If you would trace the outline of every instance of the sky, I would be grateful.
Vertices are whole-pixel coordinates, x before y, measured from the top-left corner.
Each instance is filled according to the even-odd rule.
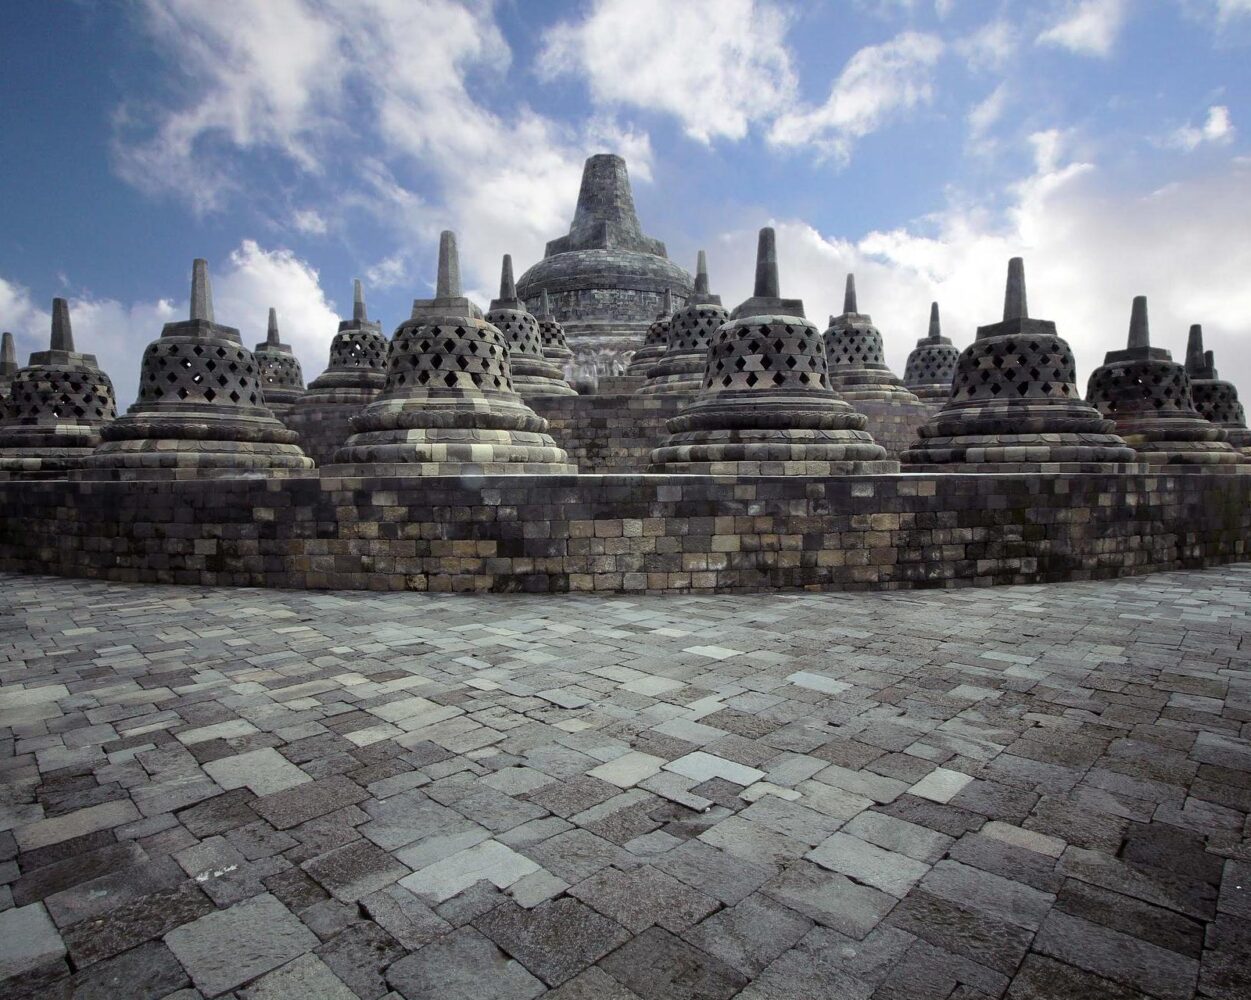
[[[338,317],[351,314],[351,279],[363,278],[371,315],[391,331],[432,288],[439,230],[458,231],[466,290],[484,306],[498,287],[500,255],[511,252],[520,275],[571,222],[583,159],[606,150],[627,158],[642,226],[691,271],[698,248],[707,248],[712,286],[729,308],[750,295],[757,228],[777,228],[783,295],[801,297],[818,327],[841,306],[845,273],[856,272],[860,310],[875,317],[896,372],[926,328],[930,301],[939,301],[946,334],[962,347],[1000,314],[1007,258],[1024,255],[1032,315],[1053,320],[1076,352],[1082,383],[1108,350],[1124,346],[1132,296],[1149,296],[1153,342],[1182,356],[1189,323],[1201,322],[1223,376],[1251,385],[1251,0],[268,0],[6,0],[0,39],[0,326],[17,334],[19,359],[47,345],[51,298],[69,298],[78,349],[95,354],[116,385],[121,408],[134,399],[141,353],[167,320],[186,317],[191,259],[210,259],[218,321],[240,328],[248,346],[262,341],[271,304],[310,381],[323,370]]]

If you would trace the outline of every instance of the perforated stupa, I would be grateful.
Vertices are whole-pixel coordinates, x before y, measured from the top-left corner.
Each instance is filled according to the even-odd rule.
[[[858,313],[855,275],[848,274],[846,278],[843,314],[830,317],[829,326],[823,334],[825,350],[831,383],[842,397],[850,401],[865,400],[916,403],[918,399],[886,365],[882,336],[869,315]]]
[[[257,345],[253,353],[259,369],[265,404],[277,416],[281,419],[304,393],[304,385],[302,369],[290,346],[280,341],[276,308],[270,307],[268,315],[267,336],[265,341]]]
[[[243,346],[238,329],[215,323],[207,262],[199,258],[194,262],[189,320],[166,323],[159,338],[148,345],[142,358],[137,399],[125,414],[106,426],[102,443],[87,461],[87,469],[109,478],[143,478],[154,476],[232,475],[240,472],[308,469],[314,464],[297,445],[298,436],[279,422],[265,403],[259,367],[252,353]]]
[[[656,363],[664,354],[667,349],[673,310],[672,292],[666,289],[662,302],[661,309],[648,329],[643,345],[635,352],[625,374],[631,376],[647,376]]]
[[[907,360],[903,382],[918,398],[927,403],[945,402],[950,398],[953,380],[960,354],[950,339],[942,335],[938,302],[933,302],[931,306],[928,335],[919,340]]]
[[[330,346],[328,367],[313,382],[285,416],[284,423],[299,433],[301,446],[319,465],[326,464],[351,434],[350,419],[359,413],[380,394],[386,383],[386,364],[389,344],[380,323],[369,320],[361,282],[354,280],[352,318],[340,321]]]
[[[540,295],[539,311],[535,316],[538,322],[544,357],[555,362],[563,369],[573,357],[573,353],[567,344],[563,328],[553,315],[547,290],[543,290]]]
[[[478,310],[461,292],[455,235],[446,231],[441,236],[435,298],[415,301],[412,317],[397,328],[390,346],[387,383],[383,393],[352,421],[355,433],[337,453],[334,461],[352,466],[403,466],[397,472],[427,475],[478,473],[564,473],[577,471],[547,432],[547,421],[535,414],[513,388],[507,340],[497,328],[475,314]]]
[[[1196,324],[1190,326],[1185,367],[1191,381],[1192,394],[1196,409],[1206,420],[1226,429],[1228,442],[1236,449],[1251,456],[1251,431],[1247,427],[1245,413],[1234,384],[1220,378],[1214,363],[1214,352],[1204,350],[1202,326]]]
[[[99,368],[95,356],[76,352],[66,299],[53,299],[50,350],[31,353],[28,365],[13,372],[7,400],[0,406],[0,473],[45,477],[80,468],[100,441],[100,429],[117,415],[113,387],[108,376]],[[12,336],[6,333],[8,354],[13,350]]]
[[[647,380],[636,392],[644,394],[674,394],[696,396],[702,385],[709,347],[715,333],[730,317],[721,304],[720,296],[710,293],[706,254],[702,249],[698,255],[695,285],[685,305],[674,312],[670,322],[667,348],[647,374]]]
[[[893,473],[900,468],[864,429],[868,418],[852,409],[830,386],[821,332],[804,317],[803,302],[780,297],[774,230],[766,228],[759,233],[754,296],[739,306],[713,336],[698,398],[667,424],[670,437],[652,453],[650,471],[723,475],[815,475]]]
[[[1127,349],[1107,352],[1104,363],[1091,374],[1086,399],[1116,423],[1116,432],[1138,451],[1140,459],[1154,465],[1183,466],[1200,470],[1218,467],[1236,467],[1246,460],[1227,442],[1225,429],[1205,419],[1194,406],[1190,379],[1183,365],[1173,361],[1167,350],[1150,346],[1147,300],[1142,295],[1133,299]]]
[[[576,391],[565,381],[561,368],[556,362],[545,357],[539,323],[518,297],[514,280],[511,255],[505,254],[502,262],[499,297],[492,301],[484,319],[503,334],[508,345],[513,385],[519,395],[526,399],[539,396],[574,395]]]
[[[1073,353],[1051,322],[1028,316],[1023,261],[1016,257],[1009,262],[1003,321],[979,328],[975,340],[959,357],[950,399],[938,413],[919,429],[919,439],[900,456],[906,468],[940,471],[1013,472],[1137,472],[1137,453],[1115,434],[1115,425],[1079,395]]]

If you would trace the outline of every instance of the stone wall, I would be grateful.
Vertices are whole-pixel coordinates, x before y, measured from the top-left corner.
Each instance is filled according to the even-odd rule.
[[[1251,476],[1163,475],[934,475],[820,478],[625,476],[335,478],[297,472],[289,477],[119,483],[63,480],[0,483],[0,570],[131,581],[303,588],[531,591],[722,591],[785,588],[849,589],[1025,583],[1106,577],[1245,559],[1251,527]]]
[[[590,395],[533,398],[528,401],[532,408],[549,420],[549,432],[583,473],[620,473],[645,471],[650,453],[666,436],[665,422],[677,413],[688,400],[684,396]]]

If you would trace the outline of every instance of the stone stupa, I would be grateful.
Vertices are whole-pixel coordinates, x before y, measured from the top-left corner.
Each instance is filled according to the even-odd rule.
[[[511,255],[504,254],[502,264],[499,297],[492,301],[484,318],[504,335],[509,348],[509,359],[514,389],[525,399],[541,396],[576,395],[575,390],[565,381],[560,365],[545,357],[539,323],[518,297],[514,281]]]
[[[280,341],[276,309],[270,306],[268,314],[267,336],[265,341],[257,345],[253,353],[260,372],[265,404],[279,419],[283,419],[292,406],[305,393],[302,369],[290,346]]]
[[[329,350],[329,362],[325,371],[314,380],[285,416],[284,423],[299,433],[301,446],[320,466],[326,464],[351,434],[350,420],[379,395],[385,386],[388,342],[379,322],[369,321],[361,282],[354,279],[352,319],[340,321]]]
[[[858,400],[878,400],[890,403],[918,403],[918,399],[887,366],[881,332],[873,325],[870,315],[858,313],[855,274],[848,274],[846,279],[843,314],[832,316],[823,337],[831,384],[843,398],[855,404]]]
[[[702,249],[698,254],[695,284],[685,305],[674,312],[670,320],[668,346],[648,372],[647,380],[636,392],[644,394],[675,394],[692,397],[699,391],[703,381],[709,346],[715,333],[729,318],[718,295],[710,294],[706,254]]]
[[[125,414],[106,426],[101,444],[86,462],[88,472],[97,478],[136,479],[159,477],[185,478],[310,469],[313,464],[297,444],[298,436],[277,420],[265,403],[259,367],[251,352],[244,347],[238,329],[215,323],[207,261],[198,258],[193,265],[189,320],[165,323],[159,338],[148,345],[141,360],[138,398]]]
[[[552,312],[547,291],[543,290],[540,295],[539,310],[535,317],[538,322],[541,341],[545,358],[554,362],[563,369],[573,359],[573,353],[567,343],[562,325],[556,319]]]
[[[63,477],[68,471],[81,468],[100,441],[101,428],[116,417],[114,391],[109,377],[99,368],[95,356],[76,352],[67,301],[57,297],[52,304],[50,350],[31,353],[28,365],[13,372],[7,399],[0,407],[0,474],[44,478]],[[11,355],[14,349],[12,335],[5,333],[5,354]]]
[[[664,243],[645,235],[638,219],[625,160],[615,154],[596,154],[585,160],[574,216],[568,234],[548,242],[544,257],[518,278],[518,291],[532,312],[539,308],[541,292],[546,290],[579,366],[592,368],[600,375],[621,375],[629,353],[637,349],[660,306],[665,289],[671,289],[676,307],[684,304],[692,286],[690,274],[668,259]]]
[[[0,337],[0,402],[7,398],[11,382],[19,367],[16,357],[15,341],[12,332],[5,331]],[[0,418],[4,411],[0,408]]]
[[[1106,417],[1115,421],[1117,433],[1139,453],[1139,458],[1153,466],[1167,466],[1195,471],[1238,468],[1246,459],[1226,441],[1227,431],[1204,418],[1194,407],[1190,380],[1183,365],[1173,361],[1167,350],[1150,346],[1147,299],[1141,295],[1133,299],[1127,348],[1106,353],[1104,364],[1091,373],[1086,398]]]
[[[387,383],[382,393],[352,422],[355,432],[337,452],[334,460],[343,472],[391,470],[396,474],[433,475],[574,473],[577,469],[547,433],[547,421],[536,414],[515,391],[512,381],[508,345],[501,331],[475,314],[479,311],[461,292],[455,234],[446,230],[441,237],[435,298],[414,302],[413,316],[396,330],[389,350]]]
[[[944,403],[950,398],[953,380],[960,353],[949,338],[942,336],[938,302],[933,302],[931,306],[928,335],[919,340],[907,360],[903,382],[919,399],[928,404]]]
[[[1023,260],[1015,257],[1009,262],[1003,321],[978,328],[975,341],[961,353],[948,403],[919,429],[919,439],[900,456],[906,471],[996,472],[1132,472],[1141,470],[1137,453],[1115,433],[1115,424],[1082,398],[1077,387],[1075,361],[1069,345],[1059,337],[1053,322],[1028,317]]]
[[[1214,363],[1214,352],[1204,350],[1202,326],[1197,324],[1190,326],[1185,367],[1191,381],[1192,396],[1197,410],[1206,420],[1226,429],[1228,442],[1236,449],[1247,455],[1251,455],[1251,431],[1247,427],[1244,408],[1239,400],[1237,388],[1230,382],[1220,379]]]
[[[667,349],[673,311],[672,292],[666,288],[660,311],[648,329],[643,345],[634,354],[626,372],[627,376],[647,376],[652,368]]]
[[[823,475],[895,473],[899,467],[865,429],[867,418],[854,410],[830,386],[821,332],[805,318],[802,301],[780,298],[774,229],[764,228],[759,234],[754,295],[735,309],[728,322],[718,327],[709,350],[702,383],[697,399],[668,422],[669,438],[651,454],[650,472],[725,475]]]

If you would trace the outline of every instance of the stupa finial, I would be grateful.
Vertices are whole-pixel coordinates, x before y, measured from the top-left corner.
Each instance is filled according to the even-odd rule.
[[[457,298],[462,296],[456,235],[453,231],[445,230],[440,234],[440,241],[436,290],[436,299]]]
[[[0,369],[16,369],[17,362],[14,336],[11,332],[5,331],[0,338]]]
[[[511,255],[507,253],[503,255],[499,295],[500,300],[512,300],[517,298],[516,288],[513,271],[513,267]]]
[[[552,317],[549,297],[547,289],[545,288],[541,290],[540,301],[540,313],[539,318],[544,319],[548,319]]]
[[[1003,318],[1005,322],[1013,320],[1028,318],[1028,312],[1023,258],[1015,257],[1009,260],[1004,306],[1004,313]]]
[[[274,307],[269,307],[266,344],[276,346],[280,344],[278,324],[276,310]]]
[[[67,300],[63,298],[54,298],[52,308],[51,337],[50,346],[53,351],[75,352],[75,349]]]
[[[353,306],[353,320],[364,322],[368,320],[366,305],[364,297],[362,284],[359,279],[354,279]]]
[[[662,315],[671,316],[673,312],[673,302],[671,289],[666,288],[663,295],[662,304]]]
[[[190,317],[192,321],[203,320],[211,323],[215,321],[213,307],[211,286],[207,260],[200,258],[193,260],[193,266],[190,309]]]
[[[754,298],[780,298],[780,289],[775,230],[771,227],[764,227],[759,231],[755,278]]]
[[[858,314],[855,278],[853,273],[849,273],[846,277],[843,314]]]
[[[1149,327],[1147,305],[1147,298],[1143,296],[1136,296],[1133,300],[1127,345],[1128,350],[1150,348]]]
[[[706,295],[709,291],[709,282],[706,251],[702,249],[698,251],[697,260],[697,267],[694,285],[694,292],[698,295]]]
[[[1201,324],[1192,324],[1189,329],[1185,366],[1188,372],[1192,374],[1205,368],[1207,363],[1203,343],[1203,333]]]
[[[928,331],[928,339],[932,341],[940,341],[942,337],[939,305],[936,301],[931,303],[930,317]]]

